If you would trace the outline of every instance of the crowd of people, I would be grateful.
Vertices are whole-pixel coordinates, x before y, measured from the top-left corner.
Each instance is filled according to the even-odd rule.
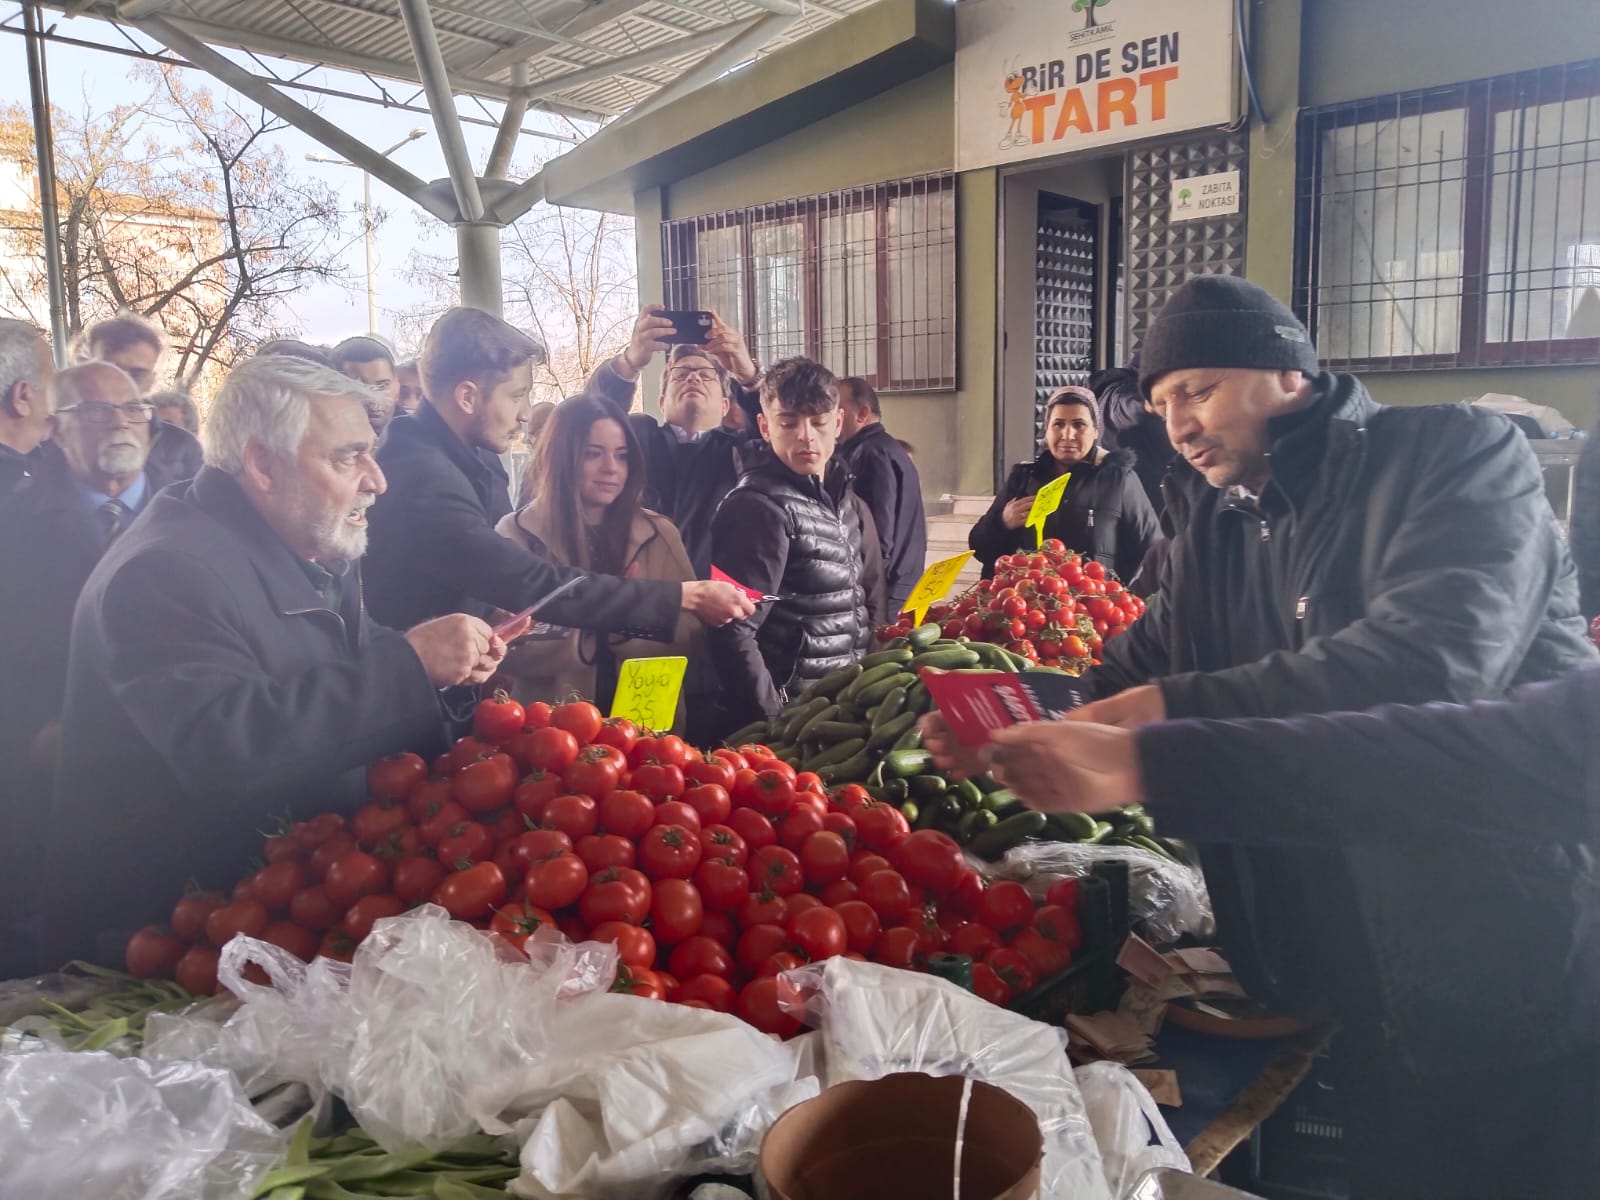
[[[229,373],[200,424],[186,396],[156,390],[164,341],[146,321],[123,315],[86,330],[75,364],[58,371],[45,337],[24,322],[0,321],[0,788],[8,833],[0,869],[0,978],[83,958],[117,962],[122,940],[200,871],[236,868],[271,819],[359,796],[363,765],[388,752],[437,748],[491,678],[530,700],[582,696],[608,708],[622,662],[640,656],[687,656],[678,728],[701,745],[780,707],[795,690],[868,652],[874,626],[900,611],[929,556],[920,478],[871,385],[803,357],[759,365],[742,334],[716,315],[704,343],[685,342],[658,305],[644,307],[624,348],[560,405],[530,404],[540,343],[492,314],[455,307],[435,321],[414,361],[399,361],[382,340],[269,341]],[[1121,801],[1148,803],[1166,832],[1199,842],[1224,947],[1253,995],[1287,1009],[1336,1015],[1359,1195],[1568,1195],[1572,1179],[1596,1180],[1600,933],[1599,665],[1583,620],[1600,602],[1600,441],[1591,441],[1568,552],[1525,439],[1504,417],[1468,407],[1383,408],[1354,377],[1321,371],[1310,335],[1289,308],[1243,279],[1203,275],[1182,286],[1152,324],[1136,360],[1048,398],[1039,456],[1012,469],[968,540],[985,570],[1034,538],[1025,521],[1040,488],[1069,476],[1042,533],[1100,561],[1150,598],[1148,611],[1084,679],[1093,701],[1063,722],[1016,727],[975,758],[928,717],[927,743],[951,770],[992,769],[1030,805],[1097,812]],[[660,360],[659,417],[635,411],[640,377]]]

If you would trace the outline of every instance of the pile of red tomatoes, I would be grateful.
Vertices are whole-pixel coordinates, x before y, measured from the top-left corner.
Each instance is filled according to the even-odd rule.
[[[787,1036],[799,1026],[779,1005],[777,974],[806,962],[845,955],[916,970],[937,952],[971,955],[975,992],[1001,1005],[1069,965],[1081,939],[1073,884],[1063,880],[1042,908],[1015,882],[985,886],[952,839],[934,830],[911,831],[900,811],[853,784],[826,790],[815,773],[797,772],[760,745],[702,753],[672,735],[655,736],[584,703],[520,705],[500,695],[479,704],[472,731],[431,764],[412,753],[378,761],[368,772],[369,801],[354,814],[320,813],[265,840],[263,868],[239,882],[231,895],[195,891],[179,899],[168,927],[147,927],[129,942],[126,965],[135,975],[170,977],[199,995],[214,992],[219,949],[238,933],[260,938],[308,959],[318,955],[347,959],[377,921],[429,902],[520,947],[532,936],[614,942],[622,962],[614,990],[737,1014],[760,1029]]]

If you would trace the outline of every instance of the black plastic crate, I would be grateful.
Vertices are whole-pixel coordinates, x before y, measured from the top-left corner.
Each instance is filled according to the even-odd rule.
[[[1344,1200],[1348,1195],[1348,1171],[1343,1122],[1326,1056],[1317,1057],[1306,1077],[1286,1101],[1255,1130],[1250,1143],[1251,1178],[1246,1186],[1272,1200]]]
[[[1064,971],[1039,984],[1035,989],[1013,1001],[1010,1007],[1034,1019],[1059,1025],[1066,1015],[1092,1013],[1116,1008],[1123,987],[1123,975],[1115,960],[1127,937],[1129,918],[1129,884],[1126,863],[1102,863],[1079,881],[1079,915],[1085,941],[1075,962]]]

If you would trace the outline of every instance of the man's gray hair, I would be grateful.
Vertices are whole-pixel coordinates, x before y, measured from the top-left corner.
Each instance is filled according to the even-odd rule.
[[[39,383],[40,367],[38,349],[45,336],[40,329],[27,321],[0,317],[0,401],[6,400],[17,383],[25,381],[35,386]]]
[[[77,414],[71,411],[86,401],[100,400],[93,383],[96,375],[106,373],[118,377],[127,384],[134,397],[138,397],[139,388],[122,369],[111,363],[98,360],[89,360],[66,368],[56,373],[52,386],[55,410],[61,419],[73,419]]]
[[[202,436],[206,464],[236,475],[242,470],[244,451],[252,440],[281,457],[294,458],[309,426],[312,401],[350,397],[365,404],[370,393],[361,384],[324,365],[285,355],[267,355],[249,358],[233,369],[210,405]]]

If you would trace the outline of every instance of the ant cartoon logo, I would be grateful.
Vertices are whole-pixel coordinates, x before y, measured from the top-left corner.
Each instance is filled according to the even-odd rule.
[[[1027,77],[1017,69],[1014,60],[1006,74],[1002,85],[1008,97],[998,105],[1001,113],[1009,119],[1009,128],[998,144],[1000,150],[1029,145],[1031,140],[1023,131],[1022,124],[1026,109],[1024,102],[1027,97],[1033,94],[1033,89]]]

